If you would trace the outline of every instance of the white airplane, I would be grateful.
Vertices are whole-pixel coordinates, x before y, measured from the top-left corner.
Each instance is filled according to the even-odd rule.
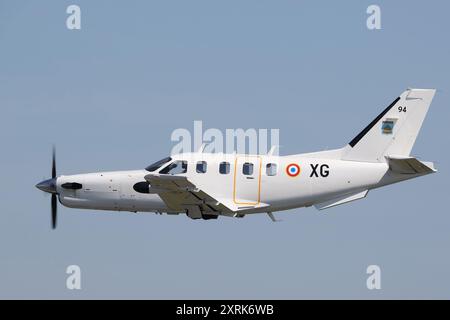
[[[163,159],[141,170],[94,173],[56,176],[55,154],[53,150],[52,178],[37,184],[37,188],[51,194],[52,226],[56,227],[57,197],[65,207],[85,209],[176,214],[184,213],[192,219],[215,219],[219,216],[243,217],[247,214],[266,213],[276,222],[272,212],[302,207],[314,206],[320,210],[363,198],[367,195],[369,190],[436,172],[433,163],[421,161],[409,155],[435,93],[435,89],[408,89],[397,98],[347,145],[339,149],[311,153],[282,156],[273,155],[273,147],[267,155],[221,154],[200,152],[174,155]]]

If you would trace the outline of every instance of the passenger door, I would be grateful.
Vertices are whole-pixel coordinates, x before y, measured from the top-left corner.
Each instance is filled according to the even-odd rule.
[[[261,174],[262,159],[258,156],[238,156],[235,160],[234,172],[233,195],[233,199],[236,204],[253,206],[260,204]]]

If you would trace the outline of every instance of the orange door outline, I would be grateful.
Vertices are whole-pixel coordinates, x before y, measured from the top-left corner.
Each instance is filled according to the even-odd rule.
[[[260,202],[261,184],[262,164],[262,160],[260,156],[237,156],[236,158],[235,156],[234,167],[234,171],[233,192],[233,200],[235,204],[252,205],[258,205]],[[236,196],[236,180],[238,168],[237,167],[238,162],[238,158],[257,158],[259,162],[259,167],[257,188],[258,188],[257,198],[257,202],[241,202],[237,201]]]

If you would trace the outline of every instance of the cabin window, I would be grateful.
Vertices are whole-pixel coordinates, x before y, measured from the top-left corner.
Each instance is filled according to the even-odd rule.
[[[228,162],[221,162],[219,166],[219,170],[220,174],[229,174],[230,170],[230,163]]]
[[[173,162],[159,172],[162,174],[170,174],[172,175],[183,174],[187,172],[187,161],[183,161],[179,160]]]
[[[161,167],[165,164],[172,160],[170,157],[167,157],[152,164],[144,169],[150,172],[151,172],[155,171]]]
[[[274,163],[268,163],[266,166],[266,175],[269,176],[275,176],[277,173],[277,165]]]
[[[254,164],[250,163],[247,162],[243,164],[243,174],[246,175],[253,175],[253,165]]]
[[[196,168],[196,172],[199,173],[206,173],[207,169],[207,162],[205,161],[200,161],[198,162],[197,163]]]

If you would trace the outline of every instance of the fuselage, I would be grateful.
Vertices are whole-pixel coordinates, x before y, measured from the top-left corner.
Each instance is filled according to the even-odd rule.
[[[155,169],[125,171],[103,172],[62,176],[57,178],[57,191],[61,203],[67,207],[116,211],[180,213],[167,206],[155,190],[146,181],[144,177],[150,173],[157,174],[186,176],[198,189],[205,190],[211,196],[217,199],[229,199],[239,208],[245,209],[245,213],[271,212],[309,206],[341,194],[368,189],[399,181],[399,177],[390,175],[388,166],[385,162],[377,163],[347,161],[332,159],[325,153],[284,156],[194,153],[175,155]],[[69,187],[76,182],[77,188]]]
[[[435,93],[435,89],[408,89],[399,96],[343,148],[325,151],[285,156],[274,155],[272,150],[265,155],[206,153],[202,152],[178,154],[161,160],[141,170],[92,173],[56,177],[55,154],[53,150],[52,173],[51,178],[36,184],[38,189],[52,194],[51,201],[53,228],[56,224],[56,202],[57,196],[63,205],[74,208],[139,212],[153,212],[174,214],[185,213],[192,219],[214,219],[221,215],[239,217],[252,213],[267,212],[272,220],[276,220],[271,212],[314,205],[317,209],[321,210],[364,198],[371,189],[437,172],[432,163],[421,161],[411,155],[411,151]]]

